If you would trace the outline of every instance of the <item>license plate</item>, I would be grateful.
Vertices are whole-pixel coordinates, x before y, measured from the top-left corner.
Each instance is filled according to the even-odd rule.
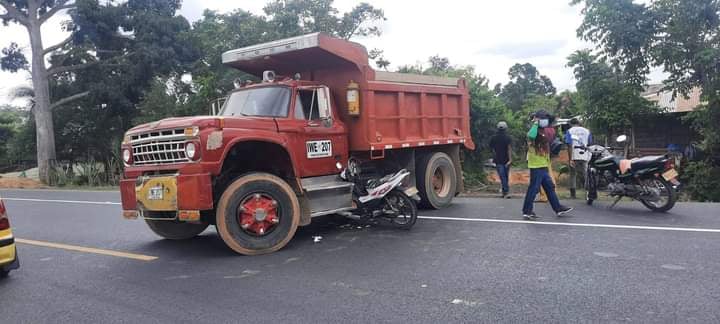
[[[163,196],[164,188],[160,186],[156,186],[149,189],[148,194],[148,200],[163,200]]]
[[[665,171],[662,175],[662,176],[665,180],[669,181],[677,177],[678,175],[677,171],[675,169],[671,169],[667,171]]]

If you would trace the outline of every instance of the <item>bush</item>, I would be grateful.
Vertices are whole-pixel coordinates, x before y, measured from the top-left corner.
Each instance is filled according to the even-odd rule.
[[[720,201],[720,188],[717,184],[720,177],[720,167],[712,165],[711,163],[704,161],[698,162],[690,162],[681,173],[681,180],[684,185],[684,192],[690,196],[692,200],[701,201],[707,201],[716,202]]]

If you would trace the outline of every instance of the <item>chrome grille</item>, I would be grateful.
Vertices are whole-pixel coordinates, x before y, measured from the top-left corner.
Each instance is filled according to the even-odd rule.
[[[167,164],[190,162],[185,153],[185,149],[186,137],[184,133],[184,129],[179,129],[161,130],[143,133],[131,136],[131,144],[133,152],[133,165]]]

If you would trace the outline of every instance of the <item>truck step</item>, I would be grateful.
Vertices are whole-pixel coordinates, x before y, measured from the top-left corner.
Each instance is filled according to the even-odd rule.
[[[349,182],[343,181],[339,179],[337,175],[331,175],[329,176],[322,176],[318,177],[306,178],[301,179],[301,184],[303,188],[306,192],[322,191],[326,190],[341,189],[343,188],[348,189],[352,188],[353,184]]]
[[[352,195],[353,183],[343,181],[335,175],[326,176],[307,178],[301,179],[301,184],[309,202],[312,217],[336,213],[342,211],[352,209]]]

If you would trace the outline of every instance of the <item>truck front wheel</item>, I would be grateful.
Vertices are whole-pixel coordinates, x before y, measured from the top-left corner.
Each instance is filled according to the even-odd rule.
[[[254,255],[269,253],[279,250],[287,244],[294,235],[300,221],[300,207],[298,199],[291,187],[279,177],[265,173],[253,173],[241,177],[233,181],[223,193],[219,201],[216,216],[216,224],[218,233],[227,246],[239,254]]]
[[[456,171],[452,160],[447,154],[440,152],[435,152],[425,155],[420,159],[416,169],[416,181],[422,201],[421,206],[428,208],[439,209],[448,206],[451,202],[456,193],[458,184]]]
[[[156,234],[164,238],[172,240],[181,240],[190,239],[202,233],[209,225],[208,223],[193,223],[181,222],[173,220],[154,220],[146,219],[145,221],[150,229]]]

